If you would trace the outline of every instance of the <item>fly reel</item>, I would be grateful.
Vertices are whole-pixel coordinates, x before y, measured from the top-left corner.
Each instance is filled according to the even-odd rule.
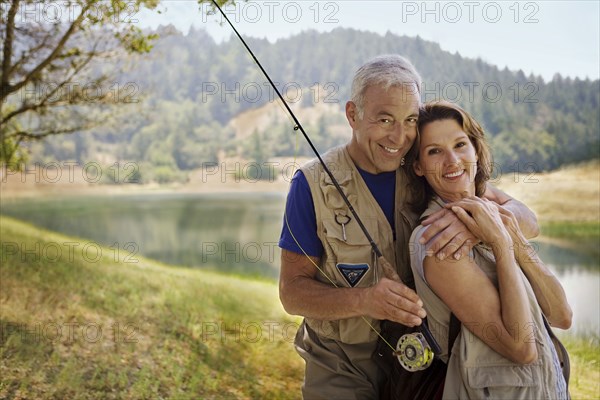
[[[405,334],[398,340],[395,353],[401,366],[408,371],[413,372],[427,369],[433,361],[434,357],[434,352],[422,333],[417,332]]]

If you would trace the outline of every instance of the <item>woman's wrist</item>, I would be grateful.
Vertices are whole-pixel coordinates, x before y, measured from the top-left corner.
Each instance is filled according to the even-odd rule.
[[[498,240],[490,244],[491,247],[496,259],[500,259],[502,257],[510,255],[512,257],[514,252],[513,247],[513,241],[510,235],[507,233],[499,235]]]

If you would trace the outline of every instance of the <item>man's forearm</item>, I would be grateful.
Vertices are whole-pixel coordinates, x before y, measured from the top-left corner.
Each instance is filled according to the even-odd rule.
[[[511,198],[501,205],[510,211],[514,214],[519,224],[521,231],[525,237],[525,238],[530,239],[535,237],[539,235],[539,227],[536,215],[529,208],[519,201]]]
[[[298,277],[286,284],[282,291],[281,300],[285,309],[289,314],[322,320],[332,320],[345,319],[355,317],[362,315],[361,310],[361,302],[364,295],[365,288],[338,288],[330,286],[309,277]]]
[[[568,303],[566,295],[562,286],[557,278],[541,260],[533,247],[523,238],[514,243],[515,255],[521,268],[533,288],[537,300],[544,314],[551,325],[563,329],[567,329],[571,326],[572,318],[572,311]]]
[[[534,238],[539,235],[539,228],[536,215],[523,203],[513,198],[501,190],[488,183],[484,197],[504,207],[513,213],[517,220],[520,228],[524,236],[528,239]]]
[[[317,280],[319,259],[315,257],[306,258],[287,250],[283,250],[279,284],[280,299],[286,311],[291,314],[323,320],[337,320],[363,316],[367,316],[374,319],[387,319],[411,326],[419,325],[426,314],[421,301],[415,291],[401,283],[384,277],[378,280],[373,286],[357,288],[337,288]]]

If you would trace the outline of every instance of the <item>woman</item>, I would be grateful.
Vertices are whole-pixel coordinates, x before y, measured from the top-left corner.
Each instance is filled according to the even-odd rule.
[[[508,210],[482,198],[490,175],[491,159],[481,126],[458,106],[443,101],[424,105],[419,117],[419,135],[409,157],[408,168],[418,183],[413,188],[418,204],[428,204],[427,208],[416,210],[424,217],[444,207],[454,212],[482,243],[475,246],[470,255],[459,260],[449,259],[441,261],[428,255],[434,251],[419,242],[426,227],[418,226],[410,239],[411,261],[417,291],[424,303],[430,328],[442,350],[442,360],[449,365],[442,398],[551,399],[569,397],[555,348],[544,325],[544,315],[551,325],[565,329],[571,325],[571,311],[562,288],[555,276],[544,266],[522,234],[516,220]],[[448,349],[448,327],[452,312],[461,323],[461,329],[452,349]]]

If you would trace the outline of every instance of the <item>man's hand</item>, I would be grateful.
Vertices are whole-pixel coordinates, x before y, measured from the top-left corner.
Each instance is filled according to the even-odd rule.
[[[421,244],[427,243],[433,238],[430,248],[439,260],[443,260],[452,255],[456,261],[469,254],[470,250],[480,241],[467,228],[450,208],[456,203],[448,203],[445,208],[437,211],[426,218],[421,224],[425,226],[429,225],[429,228],[424,232],[420,241]]]
[[[377,284],[368,288],[362,289],[360,304],[364,314],[372,318],[381,320],[385,319],[400,323],[407,326],[419,326],[422,322],[422,318],[426,318],[426,313],[423,307],[423,303],[419,298],[415,291],[401,283],[383,277]]]

